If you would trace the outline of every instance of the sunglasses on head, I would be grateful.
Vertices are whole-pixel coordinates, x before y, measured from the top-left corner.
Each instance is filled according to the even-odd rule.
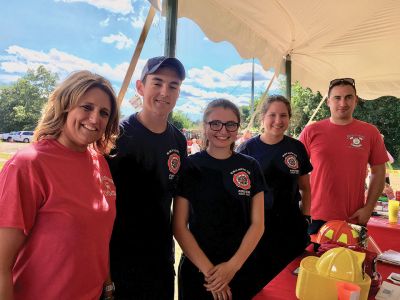
[[[330,89],[335,86],[338,85],[344,84],[351,85],[354,87],[355,87],[355,80],[352,78],[337,78],[339,79],[335,79],[331,81],[330,80],[329,89]]]

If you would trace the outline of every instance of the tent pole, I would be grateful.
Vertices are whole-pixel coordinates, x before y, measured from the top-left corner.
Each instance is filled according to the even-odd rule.
[[[291,99],[291,80],[292,70],[291,57],[289,53],[286,57],[285,64],[286,82],[286,96],[290,103]]]
[[[178,0],[166,0],[166,19],[165,40],[165,44],[164,55],[167,57],[175,57],[176,43],[177,21]]]
[[[306,125],[310,125],[308,124],[312,123],[313,120],[315,116],[321,107],[323,103],[324,103],[327,98],[327,95],[325,95],[321,100],[314,112],[309,120]]]
[[[134,71],[138,60],[146,39],[155,14],[155,10],[153,6],[150,6],[150,10],[149,11],[144,25],[133,55],[122,85],[119,93],[117,99],[119,106],[122,102],[127,90],[128,86],[129,85]]]
[[[252,115],[254,111],[254,58],[253,56],[252,63],[252,71],[251,88],[251,94],[250,111],[250,115]]]
[[[251,116],[247,128],[248,129],[252,128],[254,124],[256,115],[260,112],[262,105],[264,101],[268,94],[270,88],[275,79],[278,77],[279,71],[278,69],[277,69],[274,74],[269,83],[266,89],[262,95],[261,94],[260,100],[255,110]]]

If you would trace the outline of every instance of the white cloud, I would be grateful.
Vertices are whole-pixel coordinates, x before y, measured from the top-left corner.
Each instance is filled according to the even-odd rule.
[[[131,19],[131,24],[133,28],[139,28],[139,29],[143,28],[143,26],[145,22],[146,16],[145,12],[145,8],[146,7],[142,6],[138,15],[136,16],[132,16]]]
[[[0,77],[0,82],[5,83],[14,81],[25,74],[28,68],[35,69],[42,64],[46,69],[59,74],[60,79],[64,79],[66,75],[73,71],[86,69],[104,76],[113,82],[116,92],[118,93],[123,80],[129,65],[128,61],[112,66],[106,63],[99,63],[64,52],[54,48],[47,51],[39,51],[21,47],[17,45],[9,46],[5,51],[7,54],[0,56],[0,68],[2,71]],[[184,112],[194,119],[200,118],[203,111],[208,102],[217,98],[225,98],[230,100],[240,106],[244,105],[248,105],[250,97],[250,86],[248,82],[244,83],[241,79],[246,78],[247,66],[237,65],[226,69],[220,72],[206,66],[201,69],[196,68],[188,70],[188,78],[184,82],[181,88],[181,95],[177,105],[176,109]],[[134,86],[135,80],[139,78],[142,69],[146,61],[142,59],[140,59],[134,73],[128,90],[122,105],[122,109],[124,115],[128,115],[133,111],[129,101],[135,93]],[[265,79],[271,76],[271,72],[266,72],[256,68],[258,73],[263,73],[263,76],[259,75],[260,80],[256,82],[261,88],[258,90],[264,90],[268,83]],[[271,88],[274,89],[274,85],[278,85],[277,80]],[[237,84],[240,88],[236,89]]]
[[[104,20],[100,22],[100,26],[103,27],[108,27],[109,25],[110,18],[109,17]]]
[[[201,116],[206,105],[211,101],[218,98],[224,98],[230,100],[239,106],[248,105],[250,97],[249,95],[233,95],[228,93],[222,92],[211,91],[195,87],[185,82],[181,88],[180,100],[177,104],[176,109],[189,114],[190,117],[197,119]],[[194,117],[192,114],[198,115]]]
[[[141,6],[138,14],[132,15],[130,19],[132,27],[138,29],[142,29],[144,25],[149,9],[148,5],[144,6]],[[160,25],[161,19],[160,14],[158,13],[156,13],[152,22],[153,27],[154,26],[158,26],[159,23]]]
[[[67,3],[82,2],[96,7],[100,9],[104,9],[110,11],[114,13],[117,13],[125,15],[130,13],[133,12],[133,7],[131,1],[132,0],[54,0],[57,2],[61,1]]]
[[[139,17],[135,17],[131,18],[131,24],[133,28],[141,28],[139,29],[143,28],[143,27],[145,20],[145,19],[141,17],[143,16],[137,16]]]
[[[128,22],[129,20],[129,18],[127,17],[119,17],[118,16],[117,21],[121,22],[120,21]]]
[[[108,36],[106,36],[102,38],[102,42],[110,44],[116,43],[116,48],[120,50],[126,48],[130,48],[133,44],[133,40],[129,38],[124,34],[120,32],[117,34],[112,34]]]
[[[59,74],[61,79],[71,72],[84,69],[100,74],[112,81],[122,82],[128,68],[129,64],[128,62],[121,63],[113,67],[106,63],[96,63],[61,51],[53,48],[47,52],[33,50],[14,45],[4,50],[9,54],[5,56],[0,57],[0,69],[6,71],[2,73],[19,73],[24,74],[29,69],[35,69],[42,64],[46,69]],[[133,76],[132,83],[135,79],[140,77],[141,70],[145,63],[144,59],[139,61]],[[6,76],[11,74],[2,74]],[[16,76],[15,74],[11,76]]]
[[[16,75],[0,74],[0,82],[5,83],[12,83],[17,81],[20,77],[21,76]]]
[[[217,71],[205,65],[203,68],[193,68],[188,71],[188,77],[187,81],[191,83],[195,83],[206,88],[232,88],[236,87],[247,88],[251,87],[251,63],[243,63],[245,64],[234,65],[226,69],[222,72]],[[265,87],[273,76],[273,72],[264,70],[259,64],[255,64],[255,87],[261,88]],[[275,87],[277,83],[275,80],[274,87]]]

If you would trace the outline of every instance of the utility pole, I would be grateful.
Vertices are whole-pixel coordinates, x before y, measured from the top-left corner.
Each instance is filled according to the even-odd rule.
[[[291,100],[291,63],[291,57],[289,53],[286,57],[285,65],[286,81],[286,96],[290,103]]]
[[[251,96],[250,111],[250,115],[252,115],[253,114],[255,109],[254,108],[254,58],[253,56],[252,63],[252,72],[251,89]]]
[[[175,57],[176,43],[177,21],[178,0],[167,0],[166,3],[166,19],[165,40],[165,44],[164,55],[167,57]]]

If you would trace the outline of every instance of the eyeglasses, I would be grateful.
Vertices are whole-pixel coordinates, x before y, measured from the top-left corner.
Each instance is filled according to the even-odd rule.
[[[352,78],[338,78],[340,79],[335,79],[331,81],[329,85],[329,89],[330,89],[335,86],[338,85],[344,84],[351,85],[354,87],[355,87],[355,80]]]
[[[211,130],[215,131],[219,131],[223,129],[222,128],[224,125],[226,129],[228,132],[234,132],[238,130],[240,124],[237,122],[231,121],[225,122],[225,123],[219,120],[215,120],[208,122],[209,125]]]

